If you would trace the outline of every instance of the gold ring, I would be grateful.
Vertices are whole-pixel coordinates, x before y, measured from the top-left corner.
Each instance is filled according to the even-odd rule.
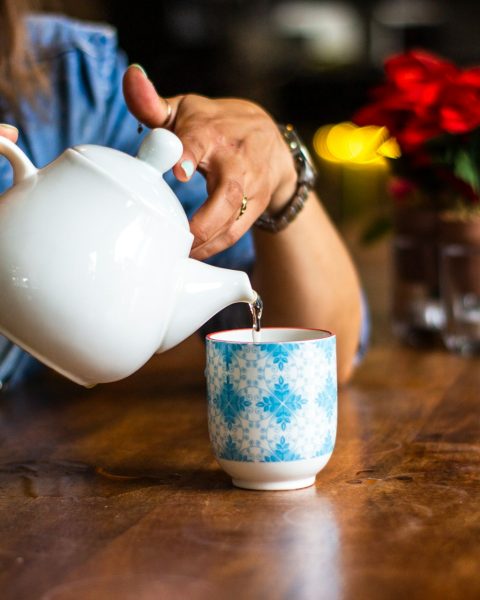
[[[169,125],[173,110],[171,105],[169,101],[166,98],[162,97],[166,105],[167,113],[165,120],[163,124],[163,127],[167,127]]]
[[[246,212],[248,200],[246,195],[244,195],[242,199],[242,202],[239,214],[237,218],[237,220]]]

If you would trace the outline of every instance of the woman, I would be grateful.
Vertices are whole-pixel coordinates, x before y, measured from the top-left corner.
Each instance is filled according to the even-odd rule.
[[[190,94],[162,99],[139,65],[132,65],[127,70],[124,57],[117,47],[115,33],[111,28],[82,23],[58,16],[24,16],[25,3],[14,0],[0,0],[1,41],[0,92],[3,121],[19,129],[1,126],[0,133],[17,142],[37,166],[42,167],[72,144],[97,143],[135,154],[141,138],[137,131],[138,120],[149,127],[168,127],[182,139],[184,151],[169,180],[191,219],[191,229],[195,239],[191,256],[225,266],[252,270],[253,284],[265,303],[264,324],[332,329],[337,334],[339,382],[345,382],[350,375],[358,352],[361,327],[361,295],[357,276],[347,250],[314,193],[310,192],[302,210],[281,232],[273,233],[254,225],[262,214],[277,216],[292,202],[297,190],[298,174],[290,149],[274,121],[262,108],[248,101],[237,99],[211,99]],[[20,371],[18,350],[4,343],[4,369],[0,368],[0,380]],[[4,160],[0,165],[0,192],[11,184],[11,171]]]

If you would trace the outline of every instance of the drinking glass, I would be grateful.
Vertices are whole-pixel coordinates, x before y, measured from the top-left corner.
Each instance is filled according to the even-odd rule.
[[[461,354],[480,354],[480,247],[460,244],[446,244],[441,247],[441,279],[442,299],[444,304],[446,319],[442,334],[444,342],[448,349]]]
[[[438,339],[444,320],[444,313],[439,294],[437,244],[430,238],[423,239],[419,236],[404,234],[396,234],[393,240],[393,258],[392,309],[393,328],[395,335],[405,342],[415,346],[433,343]]]

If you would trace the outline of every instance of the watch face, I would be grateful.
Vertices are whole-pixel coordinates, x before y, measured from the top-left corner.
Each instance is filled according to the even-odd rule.
[[[302,160],[303,166],[303,172],[300,172],[299,175],[300,180],[306,183],[313,185],[315,179],[317,174],[317,170],[310,154],[307,148],[300,138],[296,135],[298,147],[298,153]]]
[[[291,125],[288,125],[281,129],[293,156],[297,164],[298,178],[299,182],[307,184],[309,186],[313,186],[317,173],[313,160],[307,148]]]
[[[306,171],[305,174],[305,182],[308,183],[313,186],[314,183],[317,176],[317,170],[313,163],[311,162],[306,161],[305,164]]]

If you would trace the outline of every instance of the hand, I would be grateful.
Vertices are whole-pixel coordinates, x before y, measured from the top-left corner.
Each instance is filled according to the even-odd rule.
[[[196,168],[204,175],[207,183],[208,199],[192,218],[190,225],[195,238],[190,256],[199,259],[204,259],[230,246],[242,236],[265,210],[278,211],[293,194],[296,182],[296,173],[292,157],[276,125],[268,114],[256,104],[240,99],[211,99],[196,95],[181,95],[165,99],[158,95],[153,85],[140,68],[132,65],[124,74],[123,87],[126,103],[134,116],[149,127],[167,127],[180,137],[184,148],[183,155],[173,169],[175,176],[181,181],[188,181]],[[247,209],[239,219],[243,196],[248,198]],[[168,103],[173,111],[169,117]]]
[[[2,123],[1,125],[0,123],[0,136],[6,137],[7,138],[11,141],[15,143],[17,142],[18,138],[18,129],[15,127],[11,125]]]

